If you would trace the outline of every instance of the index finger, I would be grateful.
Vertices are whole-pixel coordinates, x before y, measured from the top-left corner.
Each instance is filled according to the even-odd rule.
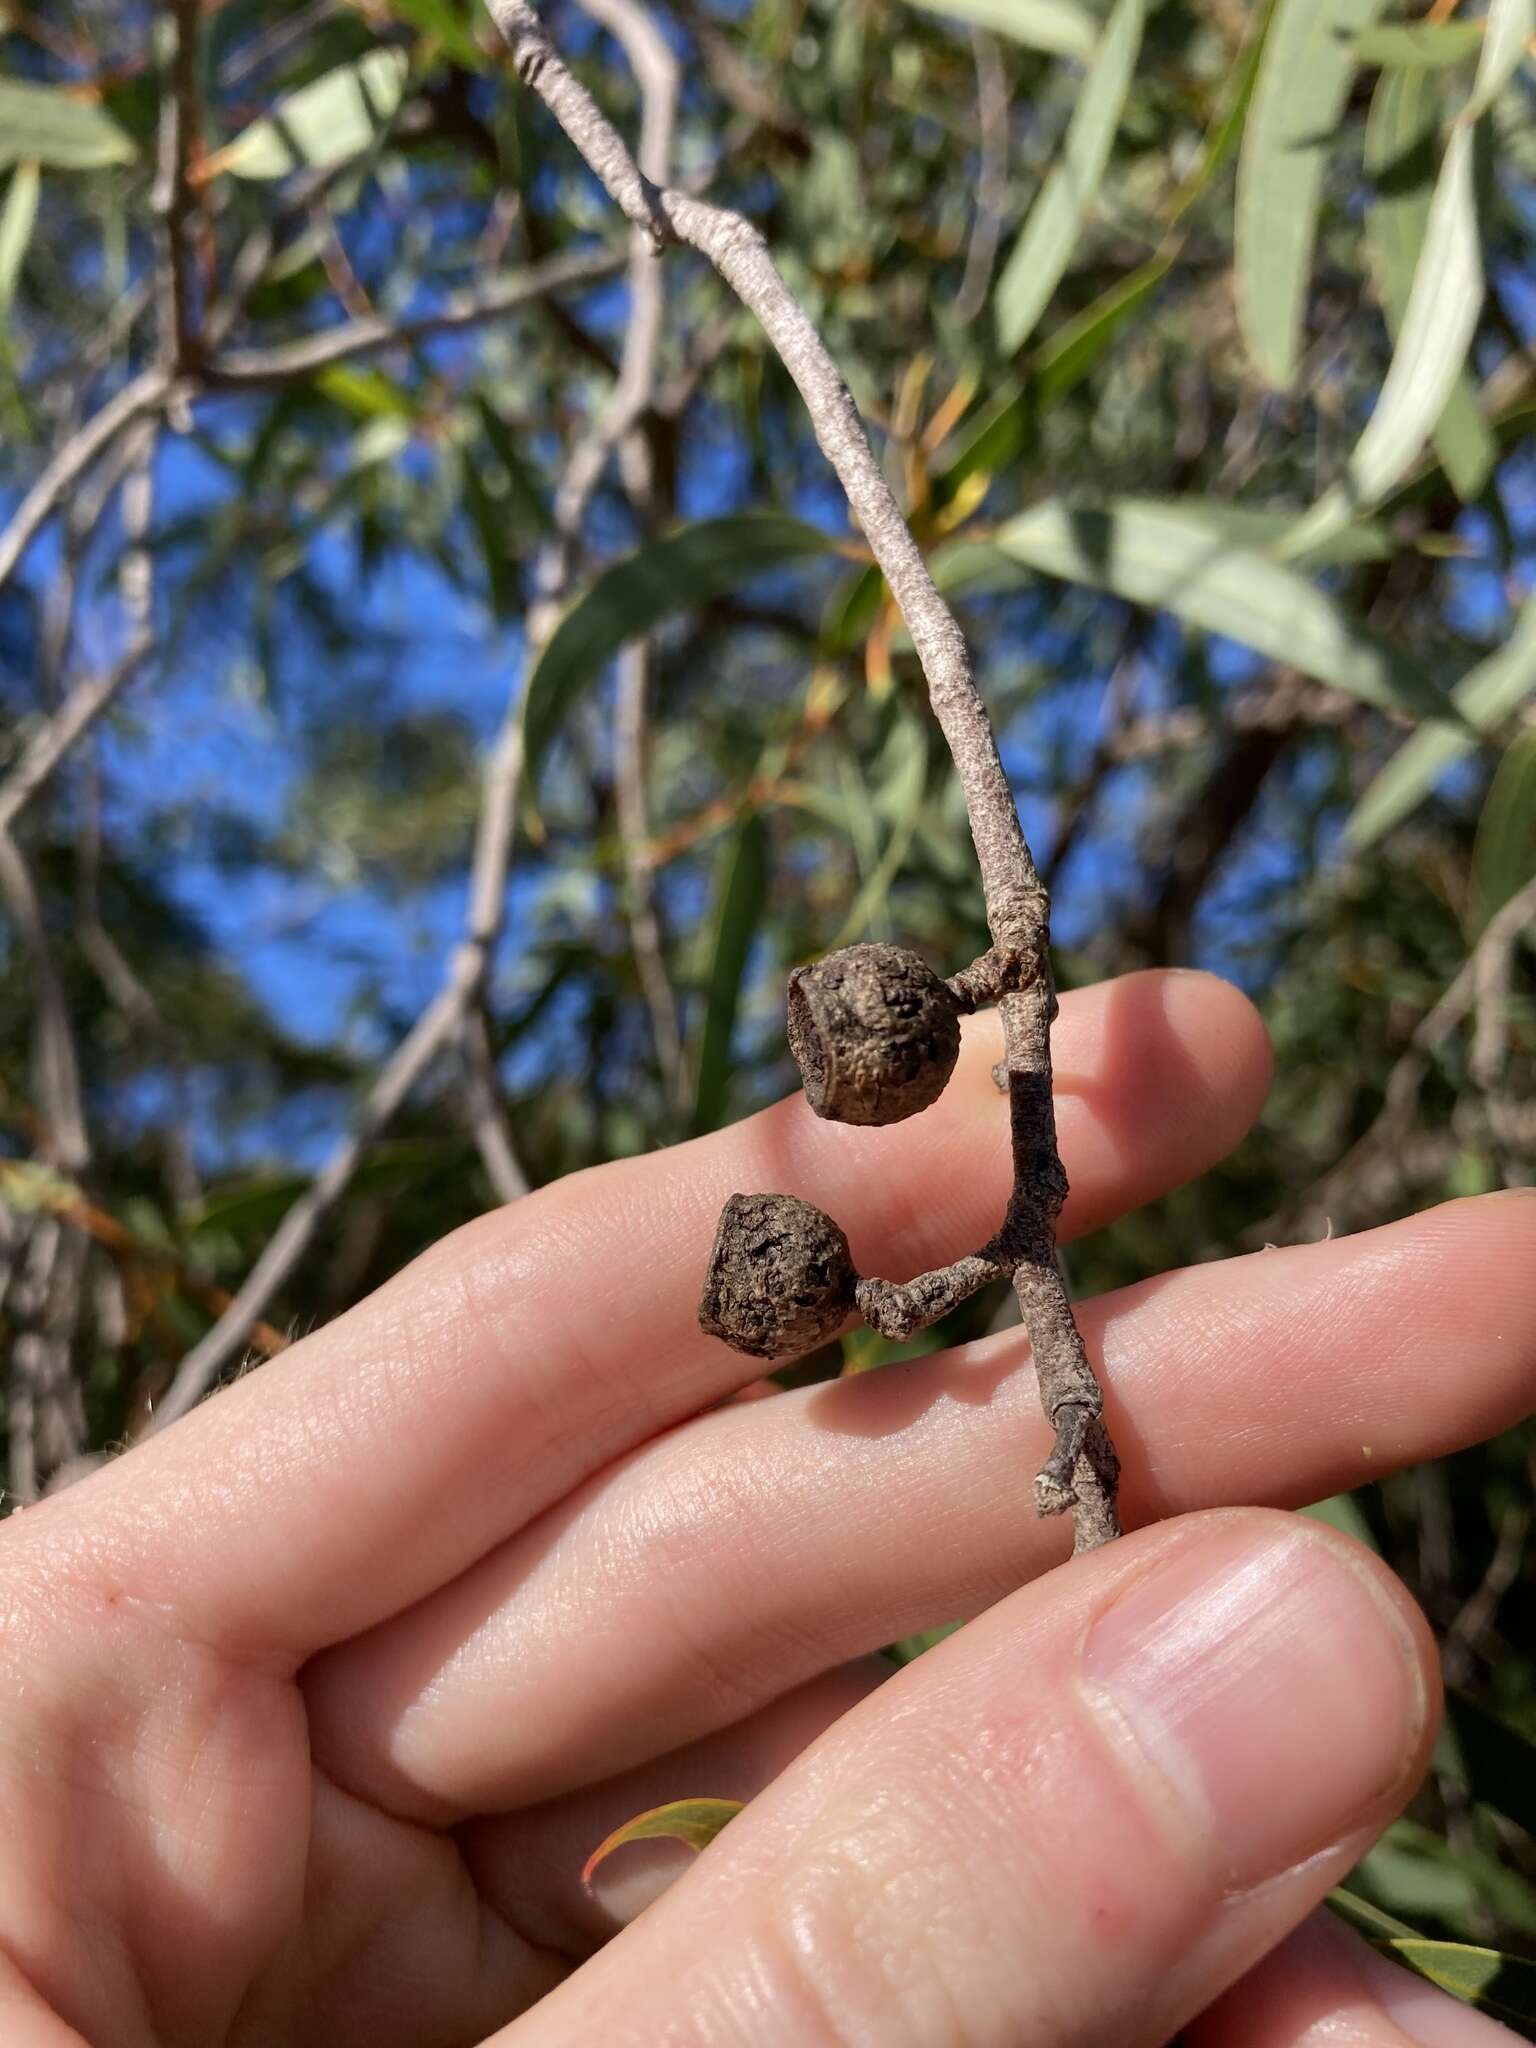
[[[847,1231],[860,1271],[905,1275],[971,1250],[996,1228],[1009,1187],[1007,1108],[989,1076],[1001,1042],[995,1017],[975,1019],[951,1084],[933,1109],[896,1127],[867,1131],[818,1121],[798,1096],[711,1137],[571,1176],[453,1233],[366,1301],[101,1472],[10,1525],[112,1555],[115,1574],[177,1611],[200,1637],[243,1657],[290,1666],[411,1604],[460,1572],[610,1459],[754,1379],[760,1367],[699,1332],[696,1304],[721,1202],[741,1188],[803,1194],[831,1212]],[[1073,1183],[1063,1231],[1089,1230],[1205,1169],[1237,1142],[1261,1104],[1270,1066],[1262,1024],[1239,992],[1205,974],[1143,973],[1065,998],[1055,1034],[1060,1149]]]

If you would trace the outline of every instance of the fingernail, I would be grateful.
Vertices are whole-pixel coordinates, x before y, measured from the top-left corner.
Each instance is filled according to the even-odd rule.
[[[1422,1730],[1426,1711],[1420,1667],[1404,1623],[1369,1577],[1333,1541],[1297,1526],[1216,1530],[1188,1541],[1153,1575],[1137,1582],[1096,1621],[1084,1649],[1084,1672],[1191,1814],[1209,1827],[1231,1886],[1250,1886],[1300,1863],[1345,1835],[1402,1782]]]
[[[1506,2028],[1386,1958],[1365,1949],[1358,1965],[1379,2005],[1391,2022],[1420,2048],[1501,2048],[1511,2048],[1518,2038]]]

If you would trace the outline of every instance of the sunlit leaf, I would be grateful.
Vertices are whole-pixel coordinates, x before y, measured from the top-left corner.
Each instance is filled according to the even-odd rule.
[[[1116,0],[1069,122],[1060,157],[1052,167],[997,282],[994,294],[995,321],[999,344],[1006,354],[1015,352],[1029,336],[1071,260],[1107,164],[1141,42],[1145,0]]]
[[[46,168],[84,170],[131,162],[137,154],[132,140],[101,106],[60,89],[33,84],[12,78],[0,78],[0,167],[30,159]]]
[[[1263,376],[1276,388],[1289,389],[1298,372],[1307,296],[1327,154],[1344,108],[1356,63],[1351,40],[1373,24],[1384,0],[1277,0],[1244,130],[1239,163],[1236,227],[1236,271],[1239,315],[1249,352]]]
[[[1295,515],[1282,510],[1205,498],[1192,498],[1141,502],[1156,506],[1170,517],[1188,521],[1221,538],[1262,553],[1277,554],[1294,529]],[[1391,534],[1380,522],[1362,518],[1320,540],[1296,560],[1310,567],[1390,559],[1397,549]]]
[[[1230,638],[1366,702],[1427,717],[1449,714],[1449,707],[1431,677],[1414,659],[1389,645],[1296,570],[1227,540],[1200,519],[1169,504],[1123,499],[1092,508],[1048,499],[997,530],[991,546],[1005,559],[1050,575],[1100,588],[1141,604],[1168,611],[1193,626]],[[985,576],[985,561],[977,559],[972,573]]]
[[[1472,96],[1463,118],[1470,122],[1487,112],[1507,84],[1536,34],[1536,0],[1491,0],[1485,18],[1483,47],[1474,81]]]
[[[1367,216],[1366,243],[1377,291],[1393,338],[1400,334],[1429,221],[1439,126],[1440,94],[1437,81],[1422,71],[1400,70],[1385,73],[1374,92],[1366,130],[1365,163],[1378,188]],[[1497,458],[1497,444],[1482,414],[1471,376],[1465,368],[1458,375],[1434,431],[1435,449],[1457,494],[1465,503],[1480,495]]]
[[[583,691],[591,685],[625,642],[680,611],[734,592],[753,577],[796,560],[830,551],[836,544],[827,533],[786,515],[764,512],[727,516],[690,525],[647,545],[602,573],[562,619],[529,680],[525,712],[526,782],[535,789],[548,746]]]
[[[403,96],[409,64],[406,52],[395,48],[378,48],[353,63],[337,67],[280,99],[270,114],[254,122],[211,160],[209,167],[254,181],[281,178],[298,168],[329,168],[367,150],[388,126]]]
[[[18,163],[11,176],[0,212],[0,315],[10,308],[35,223],[40,185],[40,174],[37,162],[28,160]]]
[[[987,29],[1033,49],[1087,61],[1092,55],[1099,28],[1094,16],[1074,0],[915,0],[926,11],[935,12]]]
[[[1514,2025],[1525,2033],[1536,2020],[1536,1964],[1486,1947],[1430,1940],[1415,1936],[1397,1936],[1376,1941],[1379,1950],[1474,2008]]]
[[[1406,474],[1441,415],[1465,362],[1482,303],[1484,286],[1473,183],[1471,127],[1459,121],[1453,128],[1430,209],[1422,247],[1396,350],[1371,416],[1349,460],[1345,476],[1295,528],[1286,549],[1297,553],[1347,522],[1363,507],[1373,505]]]
[[[1536,690],[1536,599],[1529,599],[1522,608],[1504,645],[1477,665],[1453,688],[1452,699],[1470,732],[1439,726],[1416,733],[1401,746],[1364,792],[1348,821],[1348,836],[1357,847],[1368,846],[1418,806],[1450,763],[1474,750],[1477,733],[1492,731]]]
[[[634,1842],[658,1839],[675,1840],[700,1853],[742,1809],[742,1802],[719,1798],[694,1798],[675,1800],[638,1815],[609,1834],[588,1859],[582,1871],[582,1882],[589,1885],[598,1867],[616,1850]]]
[[[753,941],[761,924],[767,898],[768,840],[761,816],[752,811],[741,821],[721,852],[711,923],[711,949],[703,1030],[700,1038],[691,1129],[697,1134],[719,1127],[727,1108],[732,1046],[742,986]]]
[[[1439,68],[1459,63],[1484,46],[1483,25],[1478,22],[1446,21],[1440,22],[1392,23],[1375,27],[1356,37],[1353,46],[1356,58],[1364,64],[1421,69]]]
[[[329,399],[361,419],[382,417],[415,418],[418,411],[417,401],[397,381],[379,369],[348,364],[334,364],[314,374],[313,387]]]
[[[1087,62],[1092,57],[1101,26],[1094,13],[1074,0],[912,0],[925,11],[938,13],[996,33],[1031,49]]]

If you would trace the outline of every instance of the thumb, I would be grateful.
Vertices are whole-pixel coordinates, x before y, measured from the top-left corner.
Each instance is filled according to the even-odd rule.
[[[1427,1632],[1398,1585],[1365,1553],[1311,1521],[1248,1510],[1168,1523],[1083,1558],[1002,1603],[853,1709],[738,1819],[690,1872],[581,1971],[497,2040],[519,2048],[596,2038],[613,2048],[729,2042],[736,2048],[868,2043],[887,2048],[1157,2047],[1296,1925],[1404,1801],[1423,1770],[1433,1729],[1434,1663]]]

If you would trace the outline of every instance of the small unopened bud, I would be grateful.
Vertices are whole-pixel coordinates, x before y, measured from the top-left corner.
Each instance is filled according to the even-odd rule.
[[[958,1006],[944,982],[915,952],[892,944],[873,942],[845,948],[791,974],[788,995],[788,1036],[812,1110],[821,1117],[856,1125],[883,1125],[899,1121],[929,1107],[943,1091],[958,1057],[960,1041]]]
[[[783,1194],[734,1194],[724,1206],[712,1251],[699,1311],[701,1329],[750,1355],[768,1358],[796,1356],[814,1349],[832,1336],[852,1310],[856,1277],[846,1236],[832,1219],[813,1205]]]

